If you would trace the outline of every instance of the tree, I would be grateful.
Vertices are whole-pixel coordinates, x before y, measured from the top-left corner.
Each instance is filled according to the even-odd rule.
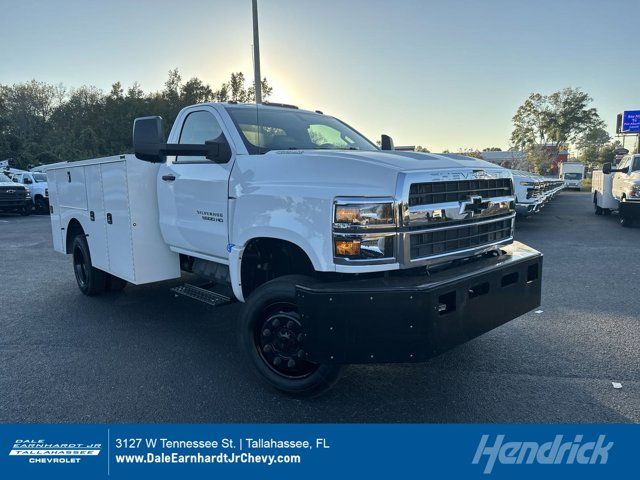
[[[525,150],[529,159],[538,172],[548,171],[552,160],[556,158],[562,145],[578,141],[587,132],[591,132],[604,127],[604,123],[600,118],[595,108],[589,106],[593,100],[588,94],[579,89],[570,87],[548,95],[543,95],[539,93],[532,93],[527,99],[517,110],[513,118],[514,127],[511,137],[511,142],[515,147]]]
[[[427,147],[424,147],[419,145],[415,147],[415,151],[418,152],[426,153],[430,153],[430,152]]]
[[[232,100],[249,102],[255,100],[255,91],[252,85],[247,86],[244,75],[240,72],[231,73],[229,80],[215,90],[196,77],[183,83],[181,74],[176,68],[168,72],[168,77],[161,91],[145,93],[137,82],[126,88],[119,82],[115,82],[107,93],[91,86],[83,86],[67,91],[62,85],[52,85],[34,80],[12,85],[0,85],[0,160],[11,159],[12,165],[19,168],[64,160],[73,160],[132,152],[132,123],[136,117],[151,115],[162,115],[169,130],[179,111],[187,105],[211,101],[227,101]],[[261,86],[264,99],[268,98],[272,89],[265,78]]]
[[[484,148],[483,151],[501,151],[503,150],[499,147],[486,147],[488,148]]]

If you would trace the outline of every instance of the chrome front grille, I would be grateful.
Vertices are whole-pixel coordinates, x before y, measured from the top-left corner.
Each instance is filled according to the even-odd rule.
[[[511,194],[511,178],[498,178],[496,179],[483,179],[452,181],[417,183],[413,183],[410,188],[409,195],[409,206],[423,205],[453,202],[466,201],[471,196],[479,196],[483,198],[491,198],[507,196]]]
[[[487,172],[481,170],[465,171],[449,171],[444,174],[407,174],[400,179],[398,189],[400,203],[400,237],[398,258],[405,268],[433,264],[483,253],[512,242],[515,213],[515,200],[512,181],[507,172],[497,171]]]
[[[435,255],[439,255],[486,245],[506,240],[512,237],[512,219],[508,218],[495,221],[472,223],[449,228],[412,234],[410,238],[410,256],[412,260]]]

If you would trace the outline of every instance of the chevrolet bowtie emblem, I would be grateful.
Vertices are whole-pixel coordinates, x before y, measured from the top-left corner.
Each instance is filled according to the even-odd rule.
[[[489,206],[489,201],[483,201],[482,196],[471,196],[468,201],[460,202],[460,214],[470,213],[472,217],[473,216],[480,214],[486,210]]]
[[[11,194],[15,193],[15,190],[7,190],[6,193]]]

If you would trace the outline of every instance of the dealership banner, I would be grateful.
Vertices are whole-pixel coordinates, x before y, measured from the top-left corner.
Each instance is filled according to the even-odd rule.
[[[298,478],[302,479],[329,478],[542,478],[625,478],[637,471],[640,455],[640,425],[469,425],[359,424],[253,425],[46,425],[28,424],[24,425],[0,425],[0,478],[40,479],[57,478],[74,479],[211,478]]]

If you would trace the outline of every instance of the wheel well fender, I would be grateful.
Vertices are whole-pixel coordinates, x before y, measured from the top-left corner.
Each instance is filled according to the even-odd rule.
[[[65,244],[66,248],[66,252],[67,254],[71,253],[73,240],[78,234],[84,234],[85,232],[80,222],[76,218],[72,218],[69,222],[66,229],[66,240]]]
[[[239,250],[243,253],[237,256],[238,266],[229,265],[231,269],[235,270],[235,283],[239,283],[241,297],[240,301],[244,299],[257,287],[268,281],[285,275],[296,274],[312,275],[316,272],[313,263],[310,257],[302,247],[291,241],[276,237],[255,237],[247,241]]]

